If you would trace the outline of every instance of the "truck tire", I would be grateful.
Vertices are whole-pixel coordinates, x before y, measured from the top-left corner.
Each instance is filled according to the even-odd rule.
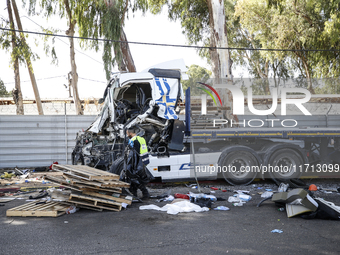
[[[293,149],[289,148],[280,149],[275,151],[270,157],[268,161],[268,169],[269,175],[276,183],[285,182],[289,181],[289,180],[298,178],[301,176],[304,165],[304,160],[298,152]],[[302,168],[299,167],[302,166]]]
[[[120,157],[116,159],[111,166],[109,172],[112,173],[119,175],[120,175],[124,167],[124,157]]]
[[[222,153],[220,163],[219,161],[219,166],[221,166],[222,175],[227,182],[232,185],[247,185],[251,183],[255,179],[257,172],[255,171],[251,171],[251,166],[257,166],[258,162],[255,156],[250,152],[242,150],[234,151],[227,153]],[[242,171],[241,167],[243,166],[243,169],[249,169]]]

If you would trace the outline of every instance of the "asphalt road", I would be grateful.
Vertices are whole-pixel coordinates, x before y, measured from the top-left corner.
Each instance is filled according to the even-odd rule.
[[[76,213],[55,218],[15,217],[6,217],[6,210],[26,202],[22,200],[14,200],[0,207],[0,254],[180,254],[276,254],[340,254],[340,221],[320,220],[321,219],[306,220],[299,217],[287,218],[286,212],[282,212],[271,202],[266,202],[259,207],[255,205],[261,200],[258,187],[267,188],[271,185],[261,184],[255,187],[249,186],[240,188],[249,189],[253,195],[253,199],[242,207],[235,207],[226,201],[215,202],[214,207],[221,205],[230,207],[229,211],[212,211],[199,213],[181,213],[177,215],[170,215],[165,212],[144,210],[139,210],[140,203],[135,203],[126,210],[119,212],[112,212],[108,211],[98,212],[82,209]],[[340,206],[340,197],[339,193],[325,194],[320,192],[316,195]],[[194,191],[182,185],[171,187],[173,193],[179,192]],[[159,194],[165,191],[170,187],[150,188],[152,194]],[[234,193],[217,191],[214,195],[226,198]],[[282,229],[283,233],[270,233],[274,229]],[[153,199],[144,204],[156,203]],[[167,204],[163,202],[156,205],[161,206]],[[226,185],[227,189],[235,189]],[[207,187],[202,191],[209,191]]]

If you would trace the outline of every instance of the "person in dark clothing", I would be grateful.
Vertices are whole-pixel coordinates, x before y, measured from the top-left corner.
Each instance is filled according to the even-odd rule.
[[[142,200],[150,197],[149,193],[146,187],[146,185],[150,180],[149,176],[147,175],[146,171],[148,171],[145,166],[149,163],[149,156],[147,146],[144,138],[136,135],[136,129],[132,127],[127,130],[127,135],[129,139],[128,149],[125,155],[126,165],[126,176],[130,182],[130,191],[133,195],[137,197],[137,192],[139,188],[143,195]]]

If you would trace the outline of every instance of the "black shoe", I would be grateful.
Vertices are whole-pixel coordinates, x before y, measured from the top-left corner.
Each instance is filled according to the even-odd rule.
[[[137,189],[133,188],[135,187],[130,187],[129,191],[130,191],[131,194],[135,197],[137,197]]]
[[[146,191],[142,192],[143,195],[142,200],[149,199],[150,197],[150,195],[148,191],[144,192]]]

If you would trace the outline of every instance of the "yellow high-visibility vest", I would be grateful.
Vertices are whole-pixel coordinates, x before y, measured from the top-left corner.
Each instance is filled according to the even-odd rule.
[[[130,140],[135,141],[137,139],[140,144],[140,151],[138,152],[144,164],[145,165],[149,164],[149,155],[145,139],[143,137],[137,136],[135,136]]]

